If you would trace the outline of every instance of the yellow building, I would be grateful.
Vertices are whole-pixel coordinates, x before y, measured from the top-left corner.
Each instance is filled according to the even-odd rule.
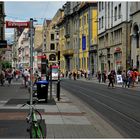
[[[97,3],[95,2],[84,2],[82,3],[81,4],[79,22],[79,41],[80,39],[79,46],[80,44],[79,51],[79,57],[80,69],[83,70],[88,71],[88,70],[93,73],[96,71],[97,71],[97,54],[96,56],[97,50]]]
[[[61,54],[61,71],[65,73],[67,71],[76,72],[79,70],[90,70],[89,68],[93,67],[95,65],[90,62],[93,62],[93,58],[89,58],[92,57],[91,53],[93,53],[90,48],[94,46],[96,44],[97,47],[97,23],[94,21],[97,21],[97,4],[96,2],[90,3],[92,2],[67,2],[64,6],[64,17],[60,20],[58,24],[60,35],[59,39],[59,43]],[[86,42],[84,43],[81,42]]]

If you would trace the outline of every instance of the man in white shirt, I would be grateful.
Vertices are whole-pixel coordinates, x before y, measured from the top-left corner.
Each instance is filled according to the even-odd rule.
[[[26,68],[23,74],[24,76],[24,84],[26,88],[27,86],[27,85],[29,73],[27,70]]]

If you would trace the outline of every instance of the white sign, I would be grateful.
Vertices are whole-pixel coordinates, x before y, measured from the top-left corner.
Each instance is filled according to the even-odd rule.
[[[123,82],[122,77],[122,75],[117,75],[117,83],[122,83]]]

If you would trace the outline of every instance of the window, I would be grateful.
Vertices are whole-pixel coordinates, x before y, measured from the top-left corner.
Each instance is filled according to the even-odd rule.
[[[57,31],[56,35],[56,39],[59,39],[59,33]]]
[[[102,27],[103,29],[104,21],[104,17],[102,15]]]
[[[99,31],[101,28],[101,18],[99,18]]]
[[[108,2],[108,18],[109,16],[108,21],[108,29],[110,26],[110,2]]]
[[[55,44],[53,43],[51,43],[50,50],[55,50]]]
[[[116,22],[117,19],[117,7],[115,7],[114,18]]]
[[[53,42],[54,38],[54,34],[51,34],[51,39]]]
[[[81,17],[80,19],[80,24],[79,22],[81,28]]]
[[[122,18],[121,17],[121,4],[119,4],[118,15],[118,19]]]
[[[87,25],[88,23],[88,13],[87,15]]]
[[[83,25],[87,24],[86,23],[86,16],[83,17],[83,22],[84,24]]]
[[[50,54],[52,55],[49,55],[49,60],[52,61],[56,61],[56,56],[54,54]]]
[[[101,2],[99,2],[99,11],[101,11]]]
[[[102,11],[104,8],[104,2],[102,2]]]

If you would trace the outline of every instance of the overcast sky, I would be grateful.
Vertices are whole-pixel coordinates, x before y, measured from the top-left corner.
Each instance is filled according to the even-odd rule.
[[[38,22],[38,23],[42,23],[42,22],[44,18],[49,19],[53,18],[53,17],[59,8],[63,8],[62,7],[65,3],[65,1],[41,1],[43,2],[35,1],[30,1],[32,2],[24,1],[25,2],[16,1],[10,2],[12,1],[5,1],[5,12],[6,16],[5,20],[18,21],[22,21],[20,20],[27,21],[31,19],[29,18],[36,18]],[[6,36],[8,36],[9,37],[12,32],[10,29],[6,29]]]

